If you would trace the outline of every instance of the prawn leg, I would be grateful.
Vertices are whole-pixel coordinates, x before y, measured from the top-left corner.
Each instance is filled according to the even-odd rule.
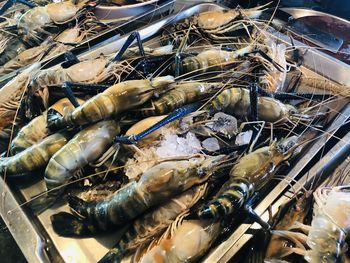
[[[27,6],[31,8],[33,8],[37,6],[38,5],[33,2],[24,0],[8,0],[0,9],[0,15],[2,15],[11,7],[15,4],[18,3],[20,3]]]
[[[127,48],[131,46],[131,44],[134,42],[135,38],[138,45],[141,57],[145,57],[145,53],[144,49],[139,32],[134,32],[132,33],[131,33],[125,42],[122,47],[117,54],[112,60],[114,62],[120,61],[125,52]]]
[[[183,117],[190,113],[194,112],[195,111],[200,107],[200,103],[191,103],[193,104],[189,104],[177,109],[165,118],[155,124],[149,128],[140,133],[136,135],[124,136],[117,136],[114,141],[126,144],[136,144],[137,142],[156,130],[166,125],[171,122]]]
[[[159,57],[151,57],[146,56],[145,52],[139,32],[134,32],[129,35],[129,36],[117,54],[112,60],[112,62],[116,62],[121,60],[124,54],[134,41],[136,38],[136,40],[141,58],[141,62],[140,60],[135,67],[137,70],[140,66],[142,71],[145,76],[150,75],[150,63],[160,61],[158,60],[163,60],[163,56]],[[133,71],[127,75],[124,80],[126,80],[130,78],[135,71]],[[156,71],[163,70],[164,66],[162,66]],[[168,64],[168,63],[164,64],[167,68]],[[158,74],[152,74],[156,76]]]
[[[179,73],[182,72],[181,53],[184,49],[186,45],[189,34],[190,31],[188,30],[185,37],[182,40],[178,49],[176,53],[174,62],[175,66],[175,77],[177,77],[181,74]]]
[[[123,78],[124,82],[126,80],[136,79],[141,77],[145,77],[142,74],[146,75],[150,72],[148,68],[152,68],[156,67],[157,69],[153,72],[152,73],[153,76],[158,76],[165,71],[166,71],[169,66],[173,64],[174,59],[174,55],[172,53],[171,55],[167,54],[168,55],[148,56],[147,56],[143,58],[138,62],[136,64],[133,70],[129,73]],[[173,72],[169,72],[170,75]]]
[[[69,100],[76,108],[80,106],[76,97],[73,92],[73,88],[75,90],[92,91],[101,92],[107,89],[110,86],[105,85],[93,84],[80,83],[70,82],[64,82],[62,85],[62,89],[65,94],[65,95]]]
[[[243,210],[246,215],[255,222],[259,224],[263,229],[264,231],[268,231],[272,228],[271,227],[268,222],[265,222],[255,211],[252,207],[251,204],[247,204],[243,206]]]
[[[304,93],[297,93],[277,92],[271,93],[265,90],[258,85],[256,85],[257,88],[257,92],[262,96],[273,98],[280,100],[298,100],[303,99],[322,100],[328,99],[333,96],[330,94],[324,94]]]
[[[122,58],[126,51],[133,43],[136,39],[137,46],[138,44],[139,53],[141,57],[141,61],[137,63],[136,68],[140,66],[144,75],[149,75],[150,73],[149,68],[149,63],[150,63],[149,59],[146,55],[145,50],[143,46],[140,34],[136,31],[137,32],[132,32],[128,37],[123,45],[119,51],[116,55],[111,61],[113,62],[117,62],[122,60]],[[127,75],[125,79],[128,79],[132,72],[131,73]]]
[[[64,91],[65,95],[69,100],[75,108],[79,107],[80,105],[71,88],[65,81],[62,86],[62,90]]]

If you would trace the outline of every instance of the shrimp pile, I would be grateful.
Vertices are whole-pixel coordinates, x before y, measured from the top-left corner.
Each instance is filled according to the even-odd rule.
[[[332,109],[345,94],[311,93],[299,92],[299,83],[290,83],[291,75],[302,70],[287,55],[288,48],[282,43],[263,34],[264,21],[259,18],[265,10],[263,6],[259,8],[209,12],[196,15],[184,23],[165,29],[157,43],[172,40],[166,46],[156,47],[152,44],[138,43],[139,48],[124,46],[119,53],[80,60],[74,57],[54,68],[42,69],[35,63],[6,85],[2,90],[18,91],[5,100],[3,112],[9,116],[0,122],[4,135],[9,140],[8,149],[0,158],[0,174],[9,180],[23,178],[30,180],[41,176],[46,190],[27,202],[35,214],[50,213],[52,227],[57,234],[66,238],[79,237],[93,237],[116,230],[126,230],[99,262],[121,262],[131,255],[133,262],[199,262],[236,222],[243,222],[248,214],[264,227],[267,225],[252,212],[258,196],[264,196],[274,185],[274,181],[284,177],[291,168],[288,164],[295,164],[312,142],[323,135],[322,128],[330,126]],[[305,231],[306,215],[311,208],[311,192],[296,201],[290,221],[273,224],[271,241],[267,249],[266,259],[284,258],[296,254],[302,255],[311,262],[319,262],[326,257],[337,257],[342,249],[347,228],[347,217],[338,209],[332,210],[335,200],[347,202],[347,191],[330,191],[328,198],[318,200],[314,220],[308,235],[291,231],[299,227]],[[67,2],[61,2],[71,8],[60,21],[50,16],[46,22],[56,24],[67,21],[80,14],[80,7]],[[55,40],[63,45],[71,35],[81,39],[78,25],[59,34]],[[44,33],[35,25],[27,30],[25,38],[35,40]],[[326,251],[314,241],[321,237],[326,245],[340,242],[341,246]],[[55,213],[55,209],[46,209],[64,202],[71,211]],[[318,229],[334,229],[329,241]],[[76,196],[76,190],[88,187],[94,190]],[[33,56],[43,55],[38,46],[29,52]],[[30,12],[42,10],[48,13],[54,3]],[[18,66],[9,62],[5,66],[11,68]],[[332,214],[341,214],[340,221]],[[286,236],[292,239],[294,246],[287,240]],[[138,39],[135,32],[129,36]],[[51,45],[49,40],[41,45]],[[21,86],[19,91],[12,85]],[[22,53],[15,60],[21,60]],[[107,187],[109,181],[114,187]]]
[[[39,61],[51,58],[71,48],[71,47],[96,34],[102,30],[107,29],[107,25],[100,24],[97,19],[90,11],[92,8],[88,1],[79,1],[75,3],[68,1],[64,1],[59,3],[50,3],[30,8],[21,14],[15,14],[13,18],[8,18],[8,25],[1,26],[1,36],[8,44],[2,51],[0,55],[0,75],[4,75],[18,69]]]

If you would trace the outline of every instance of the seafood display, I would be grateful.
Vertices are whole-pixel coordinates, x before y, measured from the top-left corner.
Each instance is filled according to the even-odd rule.
[[[2,41],[12,44],[7,46],[1,52],[1,76],[14,70],[41,60],[43,58],[50,58],[70,48],[70,46],[80,42],[93,34],[107,26],[101,25],[91,13],[92,7],[87,1],[79,1],[75,3],[71,1],[65,1],[56,3],[49,3],[44,5],[32,6],[20,14],[15,13],[12,18],[11,15],[7,20],[9,25],[2,25],[1,36]],[[2,8],[2,13],[7,6],[15,1],[8,1]]]
[[[14,0],[7,0],[0,9],[0,14],[4,17],[4,22],[0,23],[1,30],[0,39],[0,76],[4,76],[17,70],[40,61],[47,61],[72,49],[100,34],[117,26],[121,22],[115,21],[101,22],[94,14],[95,7],[100,4],[100,1],[92,1],[88,0],[74,1],[68,0],[55,2],[45,1],[31,1],[23,0],[19,3]],[[112,2],[110,4],[119,4]]]
[[[291,262],[304,258],[309,262],[336,262],[345,256],[350,198],[347,185],[320,187],[324,179],[317,181],[305,191],[296,193],[277,216],[267,222],[254,209],[275,187],[278,181],[287,182],[284,191],[291,191],[306,170],[308,161],[317,162],[318,153],[324,150],[322,145],[309,157],[311,149],[346,125],[346,120],[334,128],[339,118],[348,118],[343,113],[349,102],[349,88],[312,71],[291,56],[288,44],[270,35],[276,30],[262,18],[268,6],[249,9],[210,10],[168,23],[146,40],[136,30],[123,38],[124,42],[117,52],[88,57],[89,52],[78,57],[68,51],[62,64],[43,69],[38,61],[59,53],[101,30],[105,25],[96,22],[90,12],[97,3],[84,1],[43,3],[24,12],[12,27],[23,40],[37,44],[7,60],[0,71],[5,73],[30,64],[0,90],[1,138],[7,141],[0,158],[0,176],[10,185],[17,180],[25,179],[26,187],[18,186],[26,201],[22,204],[32,216],[49,228],[49,235],[76,244],[87,242],[103,248],[101,253],[74,260],[80,262],[202,262],[215,247],[226,242],[227,237],[244,222],[256,222],[262,229],[264,244],[259,252],[249,256],[262,261],[287,260]],[[294,178],[289,176],[294,167],[303,162]],[[105,235],[112,239],[105,243],[98,238]],[[60,255],[66,262],[73,254],[64,254]],[[10,16],[14,6],[6,10],[5,17]],[[343,134],[333,136],[341,140]]]

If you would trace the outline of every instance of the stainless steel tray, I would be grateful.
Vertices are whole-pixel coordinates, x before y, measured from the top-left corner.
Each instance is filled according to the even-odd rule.
[[[51,214],[68,210],[67,205],[61,204],[45,212],[38,217],[31,217],[18,205],[45,190],[43,181],[17,189],[13,186],[10,190],[0,177],[0,189],[4,193],[0,207],[0,212],[10,230],[29,262],[96,262],[107,252],[109,247],[118,239],[118,233],[112,233],[108,236],[96,238],[77,239],[58,237],[53,230],[49,218]],[[346,77],[350,67],[319,51],[311,49],[305,55],[305,67],[338,83],[350,85],[350,80]],[[182,20],[197,13],[212,10],[223,9],[219,6],[214,4],[199,4],[167,17],[147,26],[143,27],[138,30],[143,40],[154,39],[159,31],[164,27]],[[211,251],[204,260],[204,262],[227,262],[248,239],[245,235],[251,224],[243,224],[225,241]],[[329,136],[323,136],[318,140],[305,152],[305,157],[296,164],[287,176],[295,179],[314,156],[320,151],[325,143],[350,114],[350,107],[346,107],[327,130]],[[107,39],[93,48],[78,55],[79,58],[87,58],[98,57],[101,53],[110,54],[115,52],[122,46],[128,35],[115,39]],[[288,184],[281,182],[256,208],[257,213],[262,215],[271,204],[288,188]],[[269,33],[273,37],[290,45],[288,37],[278,33]],[[347,101],[339,101],[338,111],[345,105]],[[295,45],[305,49],[309,47],[295,41]]]

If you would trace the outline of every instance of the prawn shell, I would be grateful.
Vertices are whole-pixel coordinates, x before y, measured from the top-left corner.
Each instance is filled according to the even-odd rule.
[[[75,126],[103,120],[117,115],[123,111],[131,109],[144,103],[152,97],[156,89],[165,87],[169,84],[173,82],[173,78],[163,77],[157,77],[151,81],[146,79],[144,80],[130,80],[118,83],[110,87],[109,88],[93,97],[75,109],[72,113],[67,115],[60,119],[48,124],[52,127],[60,128],[64,126]]]
[[[75,16],[79,9],[79,8],[72,3],[68,1],[64,1],[66,2],[55,3],[51,3],[46,6],[46,10],[50,17],[54,22],[59,23],[65,22],[71,19]]]
[[[238,16],[239,14],[240,13],[233,9],[232,10],[216,11],[210,11],[204,12],[198,15],[197,20],[198,25],[201,29],[206,30],[214,29],[220,27],[220,26],[224,26],[228,24]]]
[[[0,67],[0,74],[6,74],[21,67],[25,66],[36,61],[40,60],[43,54],[48,47],[48,45],[44,44],[39,46],[27,49],[20,53],[14,58],[7,62],[7,63]]]
[[[159,245],[154,246],[139,259],[139,263],[168,262],[176,263],[185,262],[193,262],[203,255],[210,247],[213,242],[217,237],[219,233],[220,225],[219,223],[211,223],[207,221],[191,220],[185,220],[176,229],[173,236],[164,238],[159,241]],[[141,255],[137,255],[138,258]]]
[[[118,250],[121,252],[125,251],[129,252],[134,251],[141,245],[149,240],[149,239],[158,235],[165,229],[175,220],[177,216],[193,206],[196,200],[196,196],[198,191],[203,192],[203,187],[201,186],[192,188],[173,198],[167,202],[151,210],[150,212],[139,218],[135,221],[131,229],[125,233],[122,239],[118,245]]]
[[[65,70],[67,75],[68,75],[72,82],[85,82],[93,80],[96,76],[100,75],[104,70],[108,62],[107,60],[103,58],[98,58],[100,59],[89,60],[83,61],[74,65],[70,67]]]
[[[35,144],[23,151],[14,156],[5,158],[0,160],[0,168],[5,169],[8,174],[17,174],[34,171],[45,166],[52,156],[66,144],[68,140],[68,136],[58,133],[49,136],[39,143]]]
[[[69,28],[65,30],[61,33],[55,38],[55,41],[63,43],[75,43],[77,40],[79,36],[80,32],[80,28],[79,27],[75,27],[73,28]]]
[[[32,28],[41,28],[50,23],[52,20],[49,14],[46,9],[46,7],[36,7],[34,8],[29,10],[21,16],[18,25],[19,28],[23,28],[27,30],[29,30]]]
[[[46,137],[52,133],[47,127],[47,120],[54,117],[58,116],[62,116],[74,110],[74,106],[71,103],[67,98],[63,98],[58,101],[51,106],[48,111],[43,112],[43,114],[35,118],[26,125],[22,127],[16,136],[11,143],[11,154],[13,155],[39,142]],[[85,101],[78,99],[79,104]]]
[[[51,158],[46,168],[44,178],[48,189],[51,189],[57,186],[61,186],[69,180],[70,180],[75,172],[87,165],[87,164],[96,160],[106,151],[111,144],[114,137],[120,133],[119,125],[114,121],[103,121],[90,126],[84,129],[77,134]]]
[[[27,87],[31,76],[40,67],[40,63],[34,63],[33,65],[24,70],[18,75],[3,86],[0,91],[0,128],[1,130],[7,127],[12,124],[15,120],[14,119],[20,103],[23,93]]]
[[[47,121],[45,111],[44,114],[39,116],[35,118],[28,124],[21,129],[13,140],[11,144],[11,154],[14,155],[20,152],[37,143],[42,139],[48,136],[49,134],[49,130],[47,127]]]
[[[51,106],[50,106],[49,110],[51,109],[58,113],[59,115],[63,116],[73,111],[75,108],[69,100],[70,99],[64,98],[59,100]],[[85,101],[81,99],[77,98],[77,100],[79,104],[83,104]]]
[[[258,111],[259,119],[261,119],[268,122],[276,122],[281,120],[289,116],[289,111],[294,108],[293,107],[294,106],[284,104],[281,102],[275,99],[267,97],[260,97],[258,100]],[[296,108],[295,111],[296,112],[297,112]]]

